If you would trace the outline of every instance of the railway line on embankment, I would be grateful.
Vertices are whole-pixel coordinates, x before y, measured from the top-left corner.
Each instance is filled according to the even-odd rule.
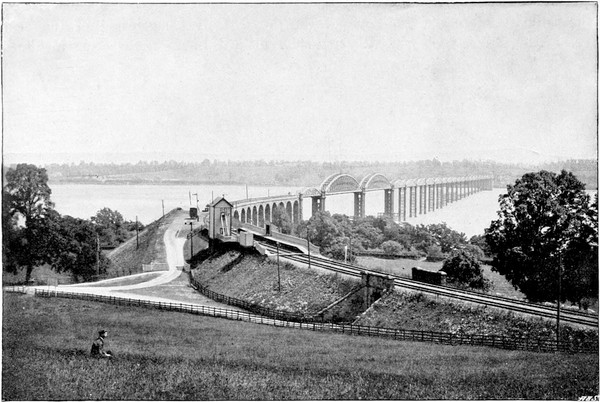
[[[557,312],[555,307],[545,306],[499,296],[467,291],[446,286],[434,285],[394,275],[386,274],[393,278],[396,287],[435,295],[512,311],[547,318],[556,318]],[[319,256],[310,256],[305,254],[279,250],[280,258],[295,262],[304,264],[355,277],[360,277],[362,272],[377,274],[381,275],[381,273],[366,268],[329,259]],[[598,328],[598,316],[578,311],[561,309],[560,317],[563,322],[590,327]],[[273,253],[277,253],[277,248],[265,242],[260,242],[261,246]]]

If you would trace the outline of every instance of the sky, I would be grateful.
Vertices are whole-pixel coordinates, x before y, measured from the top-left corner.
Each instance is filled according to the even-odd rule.
[[[12,4],[3,4],[2,35],[3,162],[135,162],[139,160],[233,160],[398,161],[424,159],[457,160],[464,159],[533,162],[575,158],[597,158],[597,5],[593,3],[401,4]]]

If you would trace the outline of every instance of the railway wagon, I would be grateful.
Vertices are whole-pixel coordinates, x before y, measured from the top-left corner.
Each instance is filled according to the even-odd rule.
[[[446,273],[441,271],[430,271],[423,269],[419,267],[412,267],[412,279],[418,281],[436,285],[446,285]]]

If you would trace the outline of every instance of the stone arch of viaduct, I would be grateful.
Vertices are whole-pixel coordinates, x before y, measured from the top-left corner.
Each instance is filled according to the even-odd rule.
[[[492,176],[476,176],[390,180],[381,173],[368,174],[359,181],[354,176],[343,173],[337,173],[326,178],[319,187],[309,188],[295,194],[248,199],[233,202],[233,220],[239,222],[261,227],[272,220],[274,210],[278,208],[285,210],[293,223],[299,223],[303,218],[302,204],[304,198],[310,197],[312,201],[312,215],[319,211],[326,211],[326,196],[354,193],[354,218],[361,218],[365,216],[365,199],[368,192],[383,191],[384,203],[383,215],[392,218],[396,221],[405,221],[410,218],[433,211],[478,192],[492,189]]]

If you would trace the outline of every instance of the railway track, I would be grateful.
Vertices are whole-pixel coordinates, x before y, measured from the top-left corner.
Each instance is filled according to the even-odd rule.
[[[426,293],[472,302],[517,312],[529,314],[547,318],[556,318],[556,309],[552,307],[534,304],[522,301],[499,296],[476,293],[445,286],[433,285],[393,275],[386,274],[394,279],[396,287],[420,291]],[[352,265],[318,256],[311,256],[309,265],[360,278],[362,272],[369,272],[382,275],[381,273],[362,267]],[[598,328],[598,316],[576,311],[562,309],[561,314],[561,321]],[[280,258],[305,264],[309,263],[308,255],[279,249]],[[278,248],[266,242],[259,243],[271,253],[276,253]]]

